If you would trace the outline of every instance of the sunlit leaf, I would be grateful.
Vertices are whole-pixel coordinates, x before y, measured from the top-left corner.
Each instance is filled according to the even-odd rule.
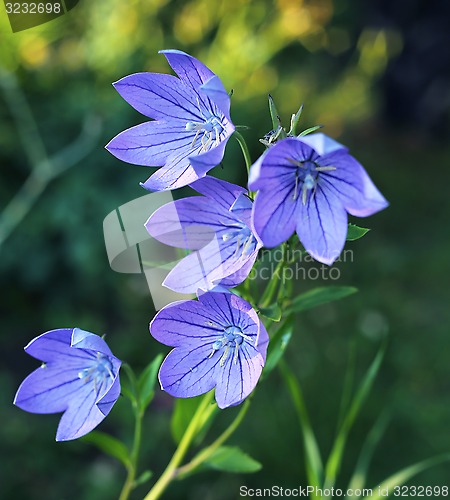
[[[279,322],[282,316],[282,311],[278,303],[275,303],[267,307],[259,308],[259,312],[267,318],[273,321],[278,322]]]
[[[93,431],[81,438],[82,441],[95,445],[101,451],[119,460],[127,468],[131,466],[129,451],[123,443],[117,439],[105,433],[97,431]]]
[[[362,237],[370,231],[370,229],[361,227],[350,223],[349,222],[348,227],[347,238],[346,236],[347,241],[354,241]]]
[[[213,453],[209,459],[204,462],[204,465],[212,469],[236,473],[251,473],[259,471],[262,467],[260,463],[254,459],[237,447],[221,446]]]
[[[291,304],[287,309],[286,314],[304,311],[326,303],[344,298],[357,292],[357,288],[346,286],[330,286],[328,287],[319,287],[297,296],[293,299]]]
[[[162,361],[163,356],[160,354],[146,367],[140,376],[138,380],[139,401],[140,405],[141,411],[144,411],[153,399],[155,391],[155,383],[156,385],[158,371]]]
[[[269,345],[267,358],[263,373],[266,377],[276,366],[283,355],[291,338],[293,330],[293,318],[289,317],[281,326],[276,332],[271,339]]]
[[[392,475],[373,489],[373,494],[371,498],[378,499],[386,498],[387,497],[381,493],[388,491],[389,496],[395,494],[394,486],[401,486],[418,474],[430,468],[445,462],[450,461],[450,453],[440,455],[420,462],[405,468]]]

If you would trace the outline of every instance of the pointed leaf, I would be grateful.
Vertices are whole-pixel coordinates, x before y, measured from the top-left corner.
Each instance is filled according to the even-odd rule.
[[[367,371],[360,384],[354,396],[349,409],[339,430],[336,437],[325,468],[325,487],[330,488],[334,486],[337,475],[340,469],[347,439],[349,433],[364,402],[369,394],[379,370],[385,351],[384,344],[379,350],[374,360]]]
[[[141,411],[145,411],[145,410],[152,400],[154,396],[155,390],[155,386],[157,378],[158,371],[161,364],[163,357],[160,353],[145,369],[140,376],[138,380],[138,384],[139,400]]]
[[[222,446],[218,448],[204,464],[211,469],[237,473],[251,473],[259,471],[262,467],[262,464],[252,458],[247,454],[237,447]]]
[[[269,102],[269,109],[271,117],[272,122],[273,130],[277,130],[280,125],[280,117],[272,96],[269,94],[268,98]]]
[[[282,316],[282,311],[278,303],[275,303],[267,307],[261,308],[260,307],[259,312],[267,318],[275,322],[279,322]]]
[[[203,402],[204,396],[199,396],[191,398],[176,398],[171,421],[171,430],[172,436],[176,444],[179,444],[199,405]],[[199,427],[201,430],[194,441],[198,445],[202,440],[206,434],[217,412],[217,410],[207,417],[209,421],[203,421],[199,422]]]
[[[275,368],[282,357],[292,336],[293,328],[293,318],[289,317],[276,332],[271,339],[269,345],[267,359],[263,372],[264,376],[266,376]]]
[[[287,309],[286,314],[294,312],[299,312],[316,307],[316,306],[344,298],[352,294],[357,292],[357,288],[346,286],[332,286],[328,287],[319,287],[302,294],[293,299],[292,303]]]
[[[348,225],[347,241],[354,241],[362,237],[370,231],[370,229],[361,227],[350,223]]]
[[[105,433],[97,431],[93,431],[81,438],[81,440],[94,445],[103,452],[119,460],[128,469],[131,465],[131,461],[129,455],[129,451],[123,443],[117,439]]]
[[[394,474],[378,485],[377,487],[373,488],[373,496],[370,498],[379,499],[386,498],[386,496],[379,493],[388,490],[391,496],[394,492],[394,486],[401,486],[419,473],[444,462],[450,461],[450,453],[448,453],[425,460],[403,469]]]
[[[149,470],[145,470],[133,483],[134,488],[135,488],[145,483],[149,480],[150,480],[153,475],[153,472]]]
[[[303,137],[314,132],[315,132],[320,129],[323,128],[323,125],[319,125],[311,127],[307,129],[306,129],[299,134],[298,137]]]

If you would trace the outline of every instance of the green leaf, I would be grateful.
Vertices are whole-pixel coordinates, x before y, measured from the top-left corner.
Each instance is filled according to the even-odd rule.
[[[450,453],[446,453],[420,462],[405,468],[392,475],[373,489],[373,496],[370,498],[377,499],[382,499],[387,497],[382,495],[379,493],[388,490],[389,494],[390,495],[394,494],[394,486],[401,486],[418,474],[430,468],[445,462],[450,461]]]
[[[366,485],[367,476],[373,454],[382,437],[388,423],[387,413],[385,412],[376,422],[370,431],[365,441],[359,457],[352,477],[349,483],[348,490],[352,490],[354,492],[357,490],[362,490]],[[351,498],[359,498],[361,497],[353,495]]]
[[[289,129],[288,136],[295,136],[297,127],[303,110],[304,105],[302,104],[297,112],[291,116],[290,131]]]
[[[133,487],[135,488],[145,483],[150,480],[153,475],[152,471],[148,470],[145,470],[138,478],[137,477],[133,483]]]
[[[314,132],[324,127],[322,126],[324,125],[318,125],[316,126],[311,127],[307,129],[306,129],[299,134],[298,137],[302,137]]]
[[[279,322],[282,316],[282,311],[278,303],[275,303],[267,307],[259,308],[259,312],[267,318],[275,322]]]
[[[81,440],[94,445],[103,452],[119,460],[127,468],[131,467],[131,462],[128,449],[121,441],[105,433],[97,431],[93,431],[81,438]]]
[[[370,229],[361,227],[350,223],[349,222],[348,227],[347,238],[346,236],[347,241],[354,241],[362,237],[370,231]]]
[[[267,358],[263,373],[265,377],[275,368],[283,355],[291,338],[293,331],[293,318],[291,316],[283,323],[270,340]]]
[[[340,469],[343,455],[348,435],[364,402],[369,394],[379,370],[386,348],[382,346],[370,366],[362,380],[353,398],[349,409],[346,414],[342,424],[337,434],[325,468],[325,488],[330,488],[334,486],[337,475]]]
[[[159,354],[144,370],[141,374],[137,382],[139,397],[139,402],[141,411],[145,411],[145,410],[152,400],[154,396],[155,390],[155,386],[157,378],[157,374],[163,358],[162,354]]]
[[[204,465],[212,469],[236,473],[251,473],[259,471],[262,467],[261,463],[252,458],[237,447],[221,446],[212,454],[208,460],[204,462]]]
[[[204,397],[204,395],[192,398],[176,398],[171,421],[171,428],[172,436],[176,444],[180,442],[198,407],[201,403]],[[199,424],[200,432],[195,440],[195,444],[199,444],[205,436],[214,417],[217,413],[217,410],[209,417],[208,421],[200,421]]]
[[[346,286],[331,286],[327,287],[319,287],[302,294],[293,299],[291,304],[287,309],[286,314],[289,314],[293,312],[299,312],[307,310],[326,303],[344,298],[357,292],[357,288]]]
[[[311,425],[300,385],[285,361],[281,360],[279,364],[281,373],[285,381],[295,407],[299,419],[300,427],[302,431],[307,476],[309,485],[319,489],[322,485],[323,466],[319,449],[315,435]],[[311,498],[317,498],[314,493]]]
[[[269,109],[271,117],[273,130],[277,130],[280,125],[280,117],[272,96],[269,94],[268,98],[269,100]]]

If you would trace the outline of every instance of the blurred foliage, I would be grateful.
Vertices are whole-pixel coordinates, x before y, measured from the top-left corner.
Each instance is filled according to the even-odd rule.
[[[117,95],[110,83],[135,71],[170,72],[160,48],[180,48],[199,58],[219,74],[227,89],[233,89],[232,112],[233,122],[251,127],[245,132],[254,160],[264,149],[258,141],[271,127],[266,97],[272,93],[285,125],[303,101],[305,106],[300,129],[323,123],[325,132],[350,146],[392,205],[389,209],[363,223],[373,230],[361,240],[348,243],[352,258],[338,264],[341,279],[333,284],[357,286],[361,292],[341,302],[323,305],[298,316],[287,355],[301,382],[320,443],[331,443],[334,433],[329,416],[338,406],[348,360],[349,344],[357,346],[356,376],[363,374],[383,336],[391,337],[382,371],[360,421],[349,438],[342,476],[351,474],[362,440],[386,407],[393,417],[369,473],[371,484],[410,463],[450,449],[449,419],[449,272],[450,237],[447,229],[450,206],[448,192],[450,151],[448,143],[439,143],[435,133],[448,131],[449,81],[448,4],[444,1],[351,2],[347,0],[215,0],[141,0],[97,2],[82,1],[71,12],[45,25],[12,35],[4,10],[0,11],[0,75],[12,74],[30,109],[47,156],[52,157],[75,141],[89,115],[103,125],[88,153],[69,170],[50,180],[30,211],[0,248],[2,369],[0,373],[2,416],[0,447],[5,460],[0,471],[1,498],[113,499],[124,477],[119,464],[81,443],[54,443],[58,416],[28,415],[10,405],[21,379],[37,365],[20,350],[31,338],[51,328],[76,326],[108,336],[108,343],[118,356],[142,369],[163,348],[150,339],[147,326],[154,313],[144,276],[116,274],[108,266],[102,232],[102,221],[111,210],[145,193],[137,184],[148,177],[148,169],[120,163],[102,148],[117,132],[145,120]],[[264,465],[261,472],[244,477],[208,472],[173,486],[171,498],[234,499],[242,483],[254,487],[305,485],[301,438],[287,391],[280,390],[281,380],[275,373],[258,390],[246,421],[231,440]],[[0,209],[6,207],[34,169],[26,123],[12,113],[5,92],[0,94]],[[160,473],[173,451],[169,422],[172,400],[158,391],[144,425],[143,467]],[[131,441],[131,411],[123,397],[100,429]],[[230,140],[223,168],[211,172],[232,182],[245,182],[245,166],[237,144]],[[448,467],[442,465],[419,476],[416,484],[443,485],[448,478]],[[295,283],[300,294],[331,282],[326,279]],[[217,431],[233,418],[227,410],[210,431]]]

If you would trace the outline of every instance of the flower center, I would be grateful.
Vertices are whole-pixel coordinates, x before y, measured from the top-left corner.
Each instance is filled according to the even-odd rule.
[[[193,148],[198,138],[201,141],[201,152],[207,151],[214,141],[214,146],[218,146],[220,142],[220,134],[224,131],[224,127],[218,117],[212,115],[203,122],[198,122],[190,121],[186,123],[185,129],[190,132],[197,131],[191,144],[191,148]]]
[[[105,355],[97,351],[97,355],[90,366],[85,368],[78,373],[78,377],[85,383],[93,382],[94,384],[95,392],[98,392],[102,386],[109,378],[114,379],[114,376],[112,370],[113,366],[109,358]]]
[[[293,198],[294,202],[298,197],[301,189],[302,202],[304,206],[307,200],[308,194],[312,190],[311,197],[314,196],[319,179],[320,172],[331,171],[336,170],[336,167],[330,166],[322,166],[315,161],[307,160],[300,161],[292,159],[288,160],[298,167],[295,173],[295,185]]]
[[[236,257],[241,250],[241,257],[245,257],[253,251],[255,247],[256,239],[250,229],[246,225],[242,224],[241,228],[227,232],[222,235],[222,240],[225,242],[235,238],[237,239],[235,255]]]
[[[216,351],[224,350],[224,351],[220,360],[220,366],[223,367],[225,363],[229,353],[230,349],[234,349],[234,357],[233,359],[235,364],[237,363],[239,348],[245,339],[251,341],[250,337],[245,335],[239,327],[234,326],[230,326],[225,328],[223,333],[219,339],[214,342],[212,347],[213,349],[210,358],[214,355]]]

